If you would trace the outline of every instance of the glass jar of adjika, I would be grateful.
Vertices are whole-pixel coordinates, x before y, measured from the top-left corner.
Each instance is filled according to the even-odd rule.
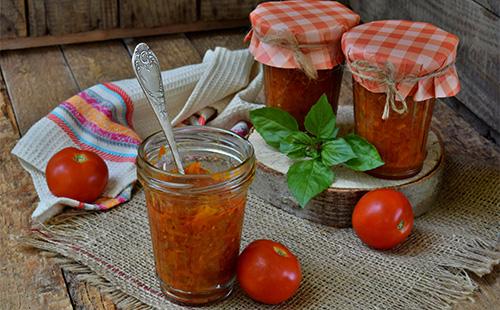
[[[252,146],[248,141],[231,132],[206,126],[189,126],[174,129],[178,148],[184,163],[185,174],[178,173],[170,154],[165,148],[167,141],[162,131],[147,138],[139,147],[138,168],[138,178],[144,188],[157,276],[162,290],[166,296],[176,302],[192,305],[207,304],[226,297],[231,293],[235,279],[237,258],[239,253],[244,213],[247,197],[247,191],[255,174],[255,158]]]
[[[258,5],[250,15],[252,30],[245,39],[251,39],[249,49],[257,61],[264,65],[264,82],[266,101],[267,106],[280,108],[292,114],[302,126],[306,114],[322,94],[326,94],[332,106],[336,112],[342,77],[342,69],[340,65],[344,59],[340,47],[340,39],[343,33],[359,23],[359,16],[338,2],[330,1],[283,1],[279,2],[266,2]]]
[[[353,28],[342,36],[342,49],[346,57],[346,64],[353,76],[355,131],[376,146],[385,164],[378,168],[369,172],[373,176],[390,179],[403,179],[417,174],[421,171],[426,154],[426,146],[435,98],[454,96],[461,89],[454,64],[459,40],[456,36],[427,23],[395,20],[370,22]]]

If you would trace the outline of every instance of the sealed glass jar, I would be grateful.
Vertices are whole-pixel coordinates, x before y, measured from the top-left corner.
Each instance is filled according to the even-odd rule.
[[[249,50],[254,55],[255,59],[264,65],[264,81],[266,100],[268,106],[280,108],[292,114],[302,127],[305,116],[311,107],[315,104],[322,94],[326,94],[332,107],[336,112],[342,77],[342,69],[341,65],[344,59],[340,47],[340,39],[343,33],[359,23],[359,16],[338,2],[330,1],[282,1],[260,3],[250,15],[252,30],[246,39],[251,39]]]
[[[231,293],[235,277],[236,263],[239,252],[243,220],[248,188],[253,178],[255,170],[255,159],[253,149],[249,142],[229,131],[208,127],[187,126],[173,130],[186,171],[185,176],[178,173],[169,153],[164,154],[167,141],[162,131],[147,138],[140,146],[138,160],[138,178],[144,188],[157,275],[160,281],[162,290],[173,301],[193,305],[205,304],[224,298]]]
[[[354,113],[355,117],[355,131],[376,146],[385,164],[369,172],[373,176],[390,179],[403,179],[416,175],[421,171],[426,155],[426,144],[431,122],[435,98],[454,96],[461,89],[454,64],[459,38],[427,23],[393,20],[372,22],[355,27],[342,36],[342,48],[346,58],[346,63],[353,76]]]

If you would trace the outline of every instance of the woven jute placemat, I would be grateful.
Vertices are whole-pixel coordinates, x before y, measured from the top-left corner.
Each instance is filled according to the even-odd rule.
[[[382,252],[369,249],[360,242],[351,229],[337,229],[306,221],[275,208],[264,202],[255,192],[249,195],[242,241],[242,247],[256,239],[263,238],[276,240],[288,246],[300,259],[303,270],[303,281],[298,292],[292,299],[278,307],[289,309],[442,309],[471,296],[477,286],[468,276],[467,271],[482,275],[490,272],[500,259],[499,235],[500,209],[500,168],[480,166],[461,160],[454,159],[447,162],[444,183],[434,209],[416,220],[415,228],[408,240],[394,250]],[[106,293],[122,308],[150,308],[177,309],[182,307],[170,303],[161,293],[155,274],[143,191],[139,190],[129,203],[104,213],[65,214],[35,233],[29,241],[31,245],[56,254],[61,264]],[[237,287],[231,298],[210,307],[221,309],[247,309],[270,308],[251,301]]]

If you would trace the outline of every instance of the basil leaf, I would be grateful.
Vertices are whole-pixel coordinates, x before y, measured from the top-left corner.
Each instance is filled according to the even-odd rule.
[[[313,147],[311,147],[307,148],[305,153],[307,157],[309,157],[315,159],[320,157],[320,153],[315,146]]]
[[[288,113],[279,109],[266,107],[266,108],[257,109],[250,112],[250,119],[255,128],[266,142],[277,149],[280,145],[280,141],[294,131],[298,131],[298,125],[296,120]]]
[[[289,190],[297,200],[302,208],[314,197],[329,187],[333,182],[335,177],[333,171],[328,167],[323,164],[320,160],[316,159],[317,160],[305,160],[294,163],[289,169],[287,175],[287,181]]]
[[[303,158],[307,156],[306,150],[310,147],[314,145],[314,141],[310,136],[305,133],[300,131],[296,131],[291,133],[280,142],[279,148],[280,152],[285,154],[289,157],[293,159]]]
[[[332,107],[329,103],[326,95],[322,95],[319,99],[316,104],[312,106],[310,110],[306,116],[304,124],[307,131],[313,134],[317,137],[324,140],[334,138],[335,129],[336,123],[336,119]]]
[[[356,155],[349,144],[342,138],[340,138],[332,141],[328,141],[322,144],[321,154],[322,162],[328,167],[346,162],[356,157]]]
[[[355,134],[350,134],[344,137],[345,141],[349,144],[356,155],[356,157],[344,163],[344,165],[353,170],[360,171],[364,171],[371,170],[378,167],[383,165],[384,163],[375,147],[363,138]]]

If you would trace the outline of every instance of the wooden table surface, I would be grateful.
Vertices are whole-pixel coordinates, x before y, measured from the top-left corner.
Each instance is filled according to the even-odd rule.
[[[94,287],[78,279],[70,272],[58,266],[53,258],[42,256],[37,250],[21,248],[17,238],[28,233],[30,215],[38,199],[30,178],[10,152],[21,134],[25,133],[33,123],[46,114],[61,101],[88,87],[100,82],[117,80],[132,77],[133,73],[130,63],[131,52],[139,39],[125,39],[94,43],[50,47],[4,52],[0,55],[0,174],[0,309],[115,309],[114,304]],[[233,49],[243,48],[244,29],[172,35],[140,39],[148,44],[156,53],[164,70],[188,64],[200,62],[205,51],[216,46],[223,46]],[[437,104],[434,113],[433,126],[440,130],[444,138],[447,152],[467,155],[474,160],[500,165],[500,149],[479,135],[457,114],[444,104]],[[480,290],[475,294],[475,303],[467,302],[457,305],[456,309],[500,309],[500,269],[497,265],[493,273],[482,278],[471,275],[480,285]],[[353,99],[349,89],[351,80],[345,77],[341,97],[341,104],[349,104]]]

